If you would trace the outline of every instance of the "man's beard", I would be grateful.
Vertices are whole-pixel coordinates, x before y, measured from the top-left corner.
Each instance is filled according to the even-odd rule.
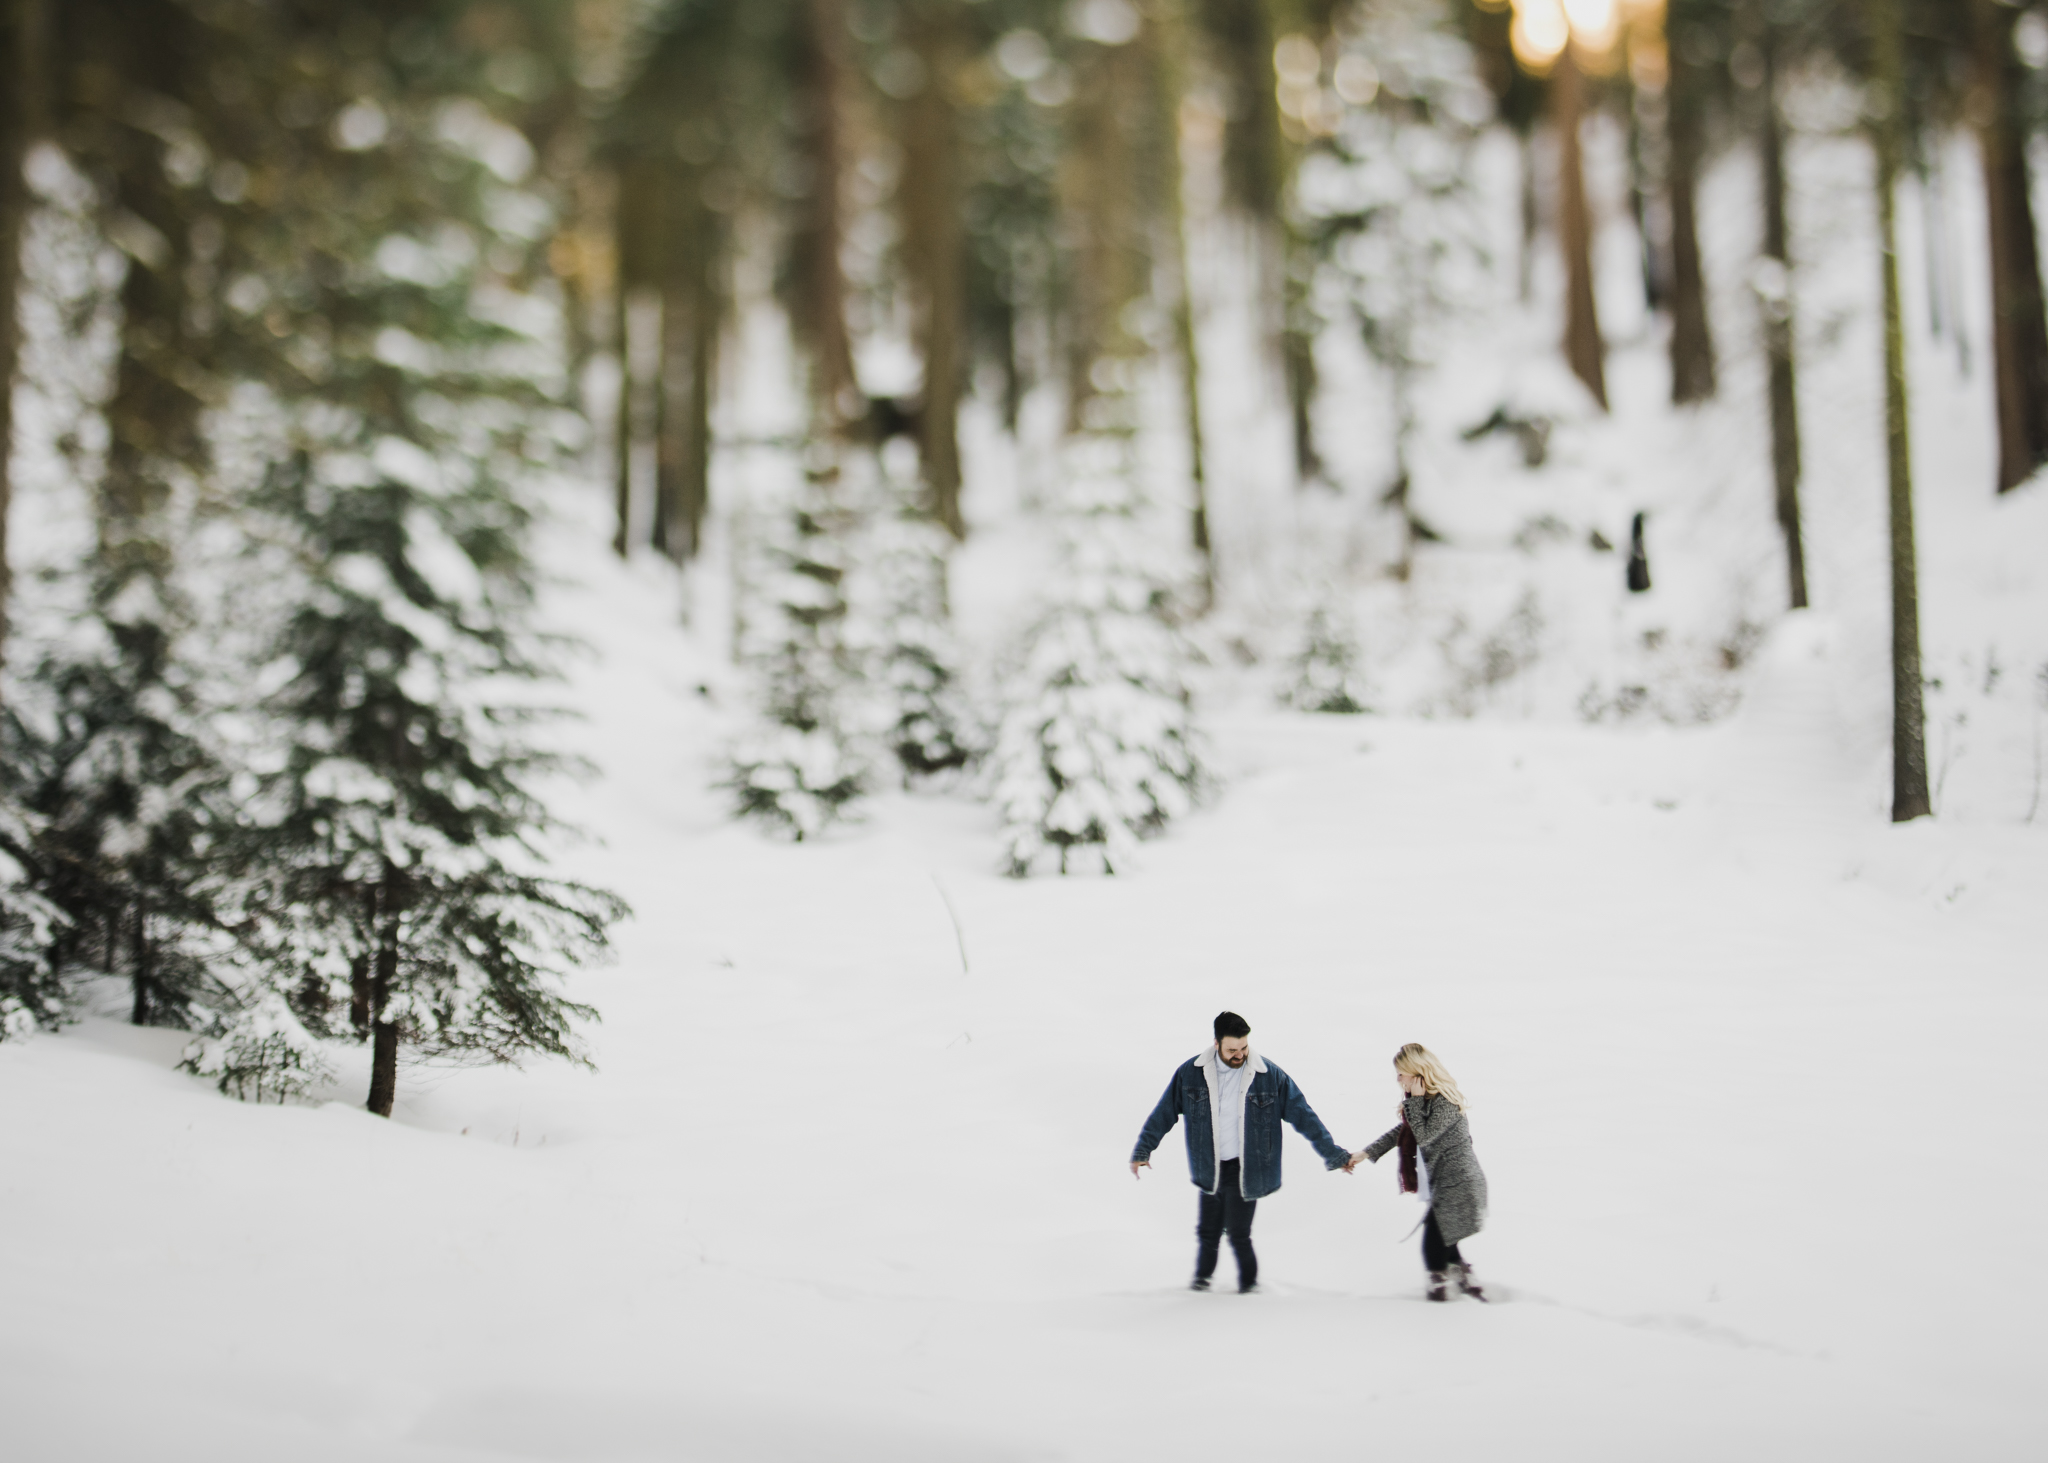
[[[1234,1059],[1227,1056],[1222,1057],[1223,1061],[1232,1068],[1237,1068],[1242,1066],[1248,1058],[1248,1053],[1240,1055]]]

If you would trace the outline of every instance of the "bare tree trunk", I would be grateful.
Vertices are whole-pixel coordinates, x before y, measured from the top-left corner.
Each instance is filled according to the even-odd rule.
[[[614,496],[615,526],[612,547],[621,559],[628,557],[630,550],[632,491],[632,463],[634,447],[634,396],[635,386],[629,330],[629,289],[623,272],[614,295],[615,335],[619,376],[615,426]]]
[[[824,430],[836,434],[863,413],[846,319],[846,286],[841,257],[844,233],[841,187],[845,171],[844,109],[848,69],[846,0],[808,0],[804,11],[805,149],[811,180],[797,243],[798,293],[797,325],[810,359],[813,404]]]
[[[722,320],[718,290],[709,275],[698,276],[689,338],[689,393],[687,403],[688,438],[683,458],[681,509],[686,538],[685,555],[694,559],[702,544],[704,522],[710,506],[710,469],[712,457],[712,409]]]
[[[693,256],[683,262],[683,269],[665,284],[661,294],[660,371],[654,390],[656,462],[656,521],[652,537],[655,548],[680,565],[696,555],[708,496],[711,391],[718,325],[714,293],[703,271],[707,261]]]
[[[1671,222],[1672,401],[1680,406],[1712,398],[1716,391],[1716,360],[1708,314],[1697,225],[1696,198],[1705,145],[1702,86],[1697,68],[1684,59],[1684,46],[1671,48],[1670,77],[1666,100],[1669,145],[1668,178]]]
[[[1518,299],[1525,304],[1532,298],[1535,249],[1540,223],[1534,138],[1530,131],[1524,130],[1518,134],[1520,170],[1520,228],[1518,262]]]
[[[0,0],[0,662],[5,660],[11,590],[8,525],[11,514],[12,387],[18,368],[19,342],[17,326],[21,235],[29,203],[23,168],[28,142],[39,122],[41,0]]]
[[[154,1014],[153,1005],[154,983],[152,977],[147,915],[145,908],[139,900],[130,909],[129,938],[129,957],[131,988],[131,1024],[142,1027],[151,1024]]]
[[[1909,403],[1896,240],[1896,184],[1903,160],[1904,94],[1900,0],[1866,0],[1873,20],[1879,119],[1876,124],[1877,183],[1882,251],[1891,572],[1893,707],[1893,822],[1902,822],[1931,814],[1926,761],[1917,602],[1917,581],[1908,414]]]
[[[654,475],[653,509],[649,534],[650,547],[679,563],[679,516],[680,423],[675,398],[688,383],[678,380],[678,371],[684,368],[681,334],[688,311],[676,280],[665,281],[659,295],[656,370],[651,392]]]
[[[905,162],[901,186],[906,252],[919,292],[916,333],[924,368],[918,442],[930,513],[956,538],[966,537],[960,502],[961,475],[957,420],[965,379],[966,284],[960,120],[951,94],[961,50],[958,21],[950,6],[927,2],[913,7],[906,37],[924,65],[924,85],[908,102],[904,130]]]
[[[396,1065],[399,1044],[397,1026],[386,1017],[386,1009],[396,981],[399,951],[398,915],[387,906],[380,921],[371,991],[372,1071],[367,1106],[371,1113],[389,1118],[395,1099]]]
[[[1319,384],[1314,349],[1316,331],[1310,292],[1310,273],[1303,256],[1305,251],[1292,226],[1283,221],[1280,226],[1280,268],[1283,278],[1281,297],[1283,313],[1280,343],[1284,378],[1288,397],[1297,480],[1303,484],[1322,477],[1322,466],[1315,440],[1313,410]]]
[[[1167,176],[1167,219],[1176,274],[1173,308],[1174,337],[1181,367],[1184,419],[1190,458],[1190,482],[1193,499],[1190,517],[1191,541],[1202,562],[1202,592],[1205,605],[1214,603],[1215,565],[1208,518],[1205,451],[1200,400],[1200,363],[1193,303],[1193,284],[1187,238],[1183,159],[1179,145],[1179,108],[1187,86],[1188,44],[1184,17],[1176,0],[1156,7],[1165,75],[1160,90],[1161,124],[1170,142]]]
[[[1776,514],[1785,543],[1790,606],[1796,610],[1809,604],[1799,494],[1802,464],[1795,367],[1795,332],[1787,210],[1788,199],[1784,130],[1777,89],[1777,26],[1766,21],[1760,36],[1763,65],[1761,141],[1764,218],[1763,254],[1773,267],[1759,296],[1768,369],[1768,390]]]
[[[1144,245],[1137,192],[1141,153],[1132,124],[1133,102],[1142,103],[1141,88],[1150,84],[1142,72],[1137,44],[1091,47],[1075,66],[1076,96],[1068,108],[1068,129],[1059,181],[1062,226],[1070,241],[1067,308],[1062,311],[1062,346],[1066,359],[1069,428],[1078,430],[1097,391],[1096,366],[1138,353],[1124,328],[1123,308],[1143,292],[1142,252]]]
[[[2002,493],[2027,480],[2048,457],[2048,337],[2026,154],[2027,129],[2020,102],[2022,79],[2012,40],[2019,11],[1991,0],[1973,0],[1980,142],[1984,161],[1991,259],[1993,347],[2000,446],[1998,488]]]
[[[1604,375],[1604,348],[1599,329],[1592,268],[1592,224],[1586,189],[1580,133],[1584,104],[1584,79],[1568,44],[1552,76],[1553,104],[1559,140],[1559,227],[1568,273],[1567,316],[1564,345],[1567,362],[1604,410],[1608,404]]]
[[[1658,241],[1652,211],[1670,178],[1670,112],[1674,90],[1669,86],[1661,93],[1643,91],[1624,68],[1621,74],[1628,91],[1628,119],[1627,138],[1629,210],[1638,235],[1640,268],[1646,308],[1654,313],[1668,306],[1673,283],[1667,245]],[[1661,177],[1653,150],[1658,132],[1667,140]]]

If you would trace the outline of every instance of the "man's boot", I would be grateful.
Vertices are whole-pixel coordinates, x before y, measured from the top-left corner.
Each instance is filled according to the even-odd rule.
[[[1425,1299],[1432,1302],[1443,1302],[1447,1300],[1447,1277],[1444,1271],[1431,1270],[1428,1275],[1428,1286]]]

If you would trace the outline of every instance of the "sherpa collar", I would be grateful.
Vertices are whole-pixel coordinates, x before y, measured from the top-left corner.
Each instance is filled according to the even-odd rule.
[[[1220,1059],[1218,1042],[1213,1044],[1194,1060],[1205,1076],[1210,1106],[1212,1158],[1212,1180],[1206,1191],[1215,1194],[1220,1188],[1221,1159],[1214,1138],[1221,1128],[1219,1071],[1224,1067]],[[1252,1078],[1267,1071],[1267,1066],[1255,1049],[1248,1046],[1246,1061],[1242,1070],[1248,1074],[1248,1079],[1239,1090],[1239,1103],[1244,1104],[1249,1096]],[[1242,1193],[1244,1178],[1244,1166],[1240,1163],[1240,1189]]]

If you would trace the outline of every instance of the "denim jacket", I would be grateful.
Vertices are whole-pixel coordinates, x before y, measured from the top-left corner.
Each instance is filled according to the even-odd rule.
[[[1239,1177],[1242,1197],[1249,1201],[1263,1198],[1281,1187],[1281,1121],[1291,1123],[1313,1146],[1331,1170],[1347,1162],[1348,1152],[1336,1144],[1293,1080],[1277,1066],[1251,1051],[1245,1060],[1251,1080],[1244,1085],[1243,1154]],[[1179,1068],[1145,1124],[1132,1154],[1132,1161],[1147,1161],[1178,1120],[1186,1120],[1185,1136],[1192,1182],[1206,1193],[1216,1193],[1220,1172],[1215,1143],[1218,1050],[1213,1046]]]

